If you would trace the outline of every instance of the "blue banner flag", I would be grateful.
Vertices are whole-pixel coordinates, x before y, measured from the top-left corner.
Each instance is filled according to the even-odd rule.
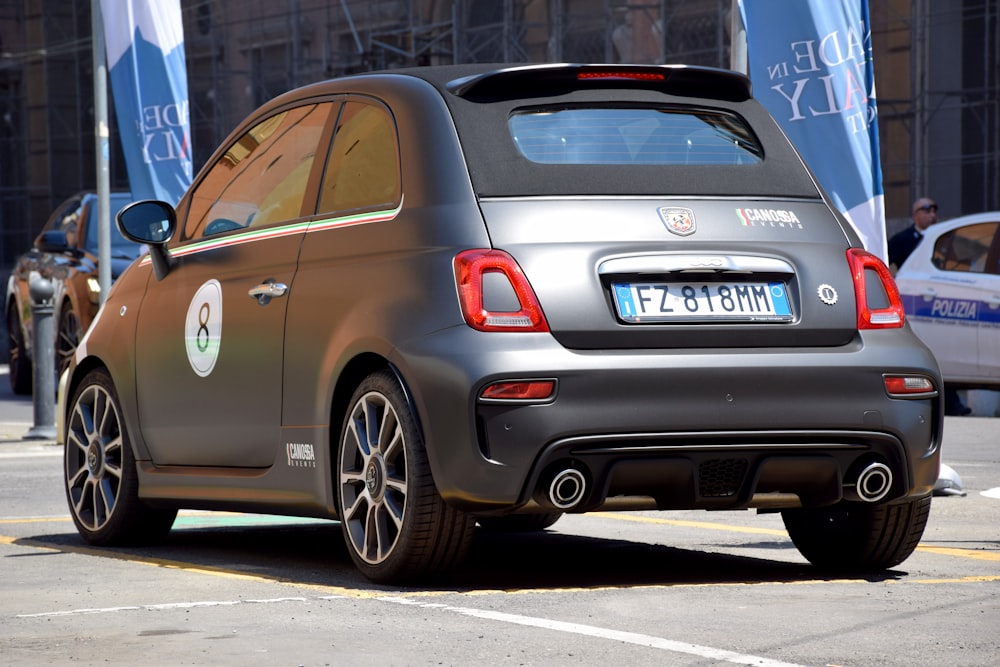
[[[101,0],[110,81],[132,195],[138,199],[158,199],[176,204],[191,183],[192,173],[188,92],[180,0]]]
[[[867,250],[886,259],[884,199],[879,151],[877,115],[868,0],[739,0],[746,33],[749,72],[755,95],[777,120],[829,196],[859,234]]]

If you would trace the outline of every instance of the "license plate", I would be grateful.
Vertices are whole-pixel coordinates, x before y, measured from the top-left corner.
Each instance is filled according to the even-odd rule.
[[[785,284],[781,282],[757,283],[748,282],[732,283],[613,283],[612,289],[619,318],[628,323],[675,321],[736,321],[759,322],[789,321],[793,319]]]

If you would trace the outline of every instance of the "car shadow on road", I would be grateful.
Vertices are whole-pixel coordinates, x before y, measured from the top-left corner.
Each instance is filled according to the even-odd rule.
[[[495,533],[477,529],[466,563],[447,577],[424,585],[400,588],[371,584],[354,568],[336,521],[266,525],[220,526],[174,529],[161,544],[138,547],[90,547],[75,533],[39,536],[16,541],[25,545],[42,546],[68,552],[176,567],[252,575],[285,583],[374,591],[443,591],[587,589],[613,587],[674,586],[779,583],[811,581],[861,580],[874,582],[899,579],[907,573],[895,569],[875,575],[822,571],[805,564],[732,553],[740,549],[788,549],[791,545],[781,542],[726,543],[724,552],[676,547],[547,531],[531,533]]]

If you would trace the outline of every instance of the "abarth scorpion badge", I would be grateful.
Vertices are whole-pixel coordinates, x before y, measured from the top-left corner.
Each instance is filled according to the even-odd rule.
[[[686,208],[670,207],[661,207],[657,210],[663,223],[669,231],[678,235],[685,236],[692,234],[696,231],[696,226],[694,214],[692,210]]]

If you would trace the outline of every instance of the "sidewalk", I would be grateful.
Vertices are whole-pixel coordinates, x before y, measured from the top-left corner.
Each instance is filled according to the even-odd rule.
[[[5,363],[0,365],[0,446],[17,443],[37,445],[56,445],[56,438],[32,439],[24,438],[33,427],[36,414],[31,396],[17,396],[13,394],[9,386],[8,367]]]
[[[12,444],[22,444],[52,446],[56,446],[59,444],[55,438],[33,439],[29,439],[25,437],[32,428],[34,424],[30,422],[8,421],[0,421],[0,447]]]

